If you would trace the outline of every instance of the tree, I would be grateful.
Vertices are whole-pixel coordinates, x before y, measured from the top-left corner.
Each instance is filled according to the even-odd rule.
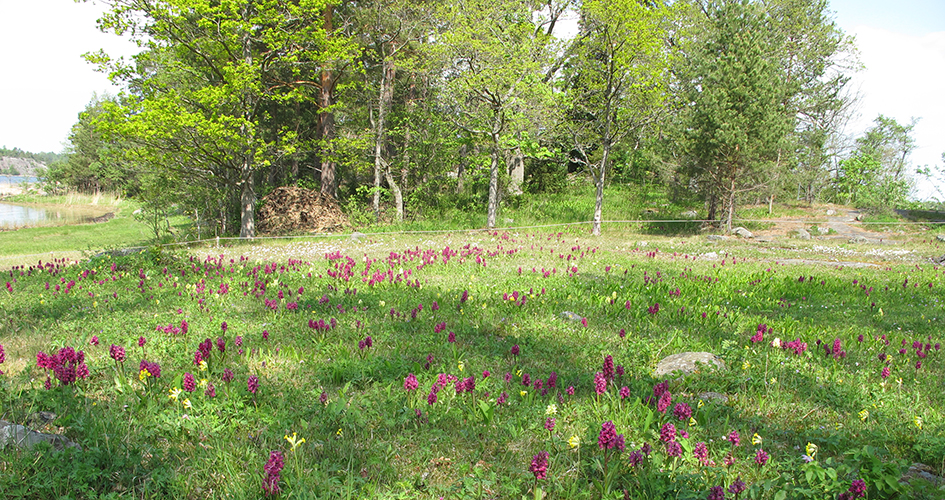
[[[766,168],[777,162],[779,149],[794,122],[785,106],[787,99],[777,65],[765,56],[771,31],[759,6],[744,0],[724,0],[711,3],[703,9],[707,20],[707,30],[696,40],[689,67],[683,72],[687,106],[684,120],[689,151],[700,175],[709,206],[709,220],[715,220],[719,203],[723,204],[725,229],[731,231],[738,194],[763,184]]]
[[[101,53],[88,56],[114,79],[128,84],[132,95],[123,99],[121,106],[109,106],[112,113],[125,119],[109,131],[134,143],[136,148],[128,152],[150,168],[175,170],[188,182],[200,181],[219,186],[239,205],[241,238],[255,236],[256,171],[294,148],[292,130],[282,124],[273,123],[266,111],[268,102],[289,103],[310,98],[308,88],[323,89],[326,83],[325,73],[357,52],[349,42],[333,33],[323,17],[310,15],[330,10],[330,0],[267,0],[224,2],[209,0],[110,0],[111,11],[98,20],[101,30],[130,35],[144,48],[131,65],[112,60]]]
[[[602,215],[604,185],[613,147],[652,118],[653,112],[666,97],[668,61],[663,41],[664,35],[663,22],[668,14],[664,7],[648,7],[639,2],[619,0],[585,0],[581,12],[581,30],[570,60],[568,84],[572,134],[579,157],[592,171],[596,188],[593,234],[600,235]],[[601,151],[599,161],[590,161],[592,147]]]
[[[485,0],[471,0],[446,6],[441,14],[440,27],[434,50],[442,66],[441,83],[447,99],[448,112],[455,116],[455,124],[466,132],[486,140],[490,153],[487,228],[495,227],[498,213],[500,193],[500,165],[505,164],[503,137],[508,134],[513,136],[526,110],[536,111],[545,108],[545,103],[552,99],[551,87],[544,79],[544,69],[550,64],[549,35],[532,21],[536,5],[526,0],[499,2]]]
[[[908,171],[908,157],[915,147],[915,142],[911,134],[917,120],[913,119],[909,125],[899,125],[895,119],[879,115],[874,121],[874,125],[856,140],[857,149],[850,157],[840,162],[839,172],[835,181],[838,193],[845,198],[847,202],[863,207],[882,209],[892,208],[897,204],[905,201],[910,189],[911,178]]]

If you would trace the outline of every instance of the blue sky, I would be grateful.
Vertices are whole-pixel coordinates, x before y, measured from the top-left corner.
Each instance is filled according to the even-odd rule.
[[[81,54],[103,48],[111,55],[132,54],[135,46],[121,38],[99,33],[94,22],[104,8],[101,2],[76,3],[72,0],[0,0],[0,44],[5,71],[0,78],[0,145],[34,151],[62,151],[71,127],[94,93],[118,92],[106,79],[81,59]],[[912,155],[913,165],[942,165],[941,155],[945,150],[945,0],[832,0],[830,6],[841,28],[856,38],[865,70],[856,75],[854,83],[862,95],[858,118],[852,121],[847,133],[858,135],[881,113],[906,124],[914,117],[921,118],[914,132],[919,148]],[[926,181],[918,186],[921,197],[930,196],[933,191]]]

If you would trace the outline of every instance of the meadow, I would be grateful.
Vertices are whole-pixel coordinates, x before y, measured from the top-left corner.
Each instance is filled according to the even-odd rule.
[[[0,450],[0,489],[6,498],[685,498],[943,498],[945,490],[922,479],[899,481],[912,463],[923,463],[940,476],[945,466],[945,365],[941,351],[945,271],[916,255],[943,253],[934,238],[913,241],[914,258],[861,257],[877,267],[848,268],[778,262],[808,249],[734,241],[713,244],[701,236],[656,237],[612,231],[604,238],[589,238],[584,227],[563,230],[482,231],[413,236],[368,235],[359,241],[289,242],[263,250],[252,246],[201,248],[187,252],[150,249],[128,256],[17,265],[0,279],[0,412],[5,420],[26,424],[40,410],[58,415],[41,430],[64,435],[82,447],[55,451],[46,447]],[[666,355],[703,350],[720,356],[727,368],[654,379],[653,368]]]

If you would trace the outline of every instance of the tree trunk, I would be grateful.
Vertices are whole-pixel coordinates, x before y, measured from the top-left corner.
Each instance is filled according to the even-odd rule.
[[[509,177],[508,190],[509,194],[518,195],[523,193],[521,185],[524,183],[524,156],[520,146],[516,146],[512,151],[510,156],[508,169]]]
[[[727,233],[731,233],[735,206],[736,182],[736,177],[734,174],[737,170],[733,170],[733,174],[730,183],[730,187],[728,195],[728,202],[726,220],[725,224]]]
[[[336,199],[337,195],[336,163],[325,152],[335,135],[334,118],[333,112],[329,111],[333,103],[333,96],[335,81],[332,70],[326,68],[322,70],[320,77],[320,84],[318,102],[320,108],[318,122],[318,136],[321,142],[320,163],[320,169],[321,193]],[[330,37],[333,28],[333,6],[326,6],[323,15],[323,27]]]
[[[253,238],[255,235],[255,216],[254,211],[256,200],[256,196],[254,188],[254,179],[250,157],[246,157],[241,172],[241,194],[240,198],[241,212],[240,238]]]
[[[595,208],[592,234],[595,236],[600,236],[601,232],[603,198],[603,190],[605,179],[606,167],[610,151],[610,147],[609,142],[605,141],[599,174],[596,179],[596,191]]]
[[[491,157],[490,174],[489,190],[487,212],[487,228],[494,228],[496,224],[498,208],[498,184],[499,164],[501,152],[498,134],[495,133],[491,135],[493,140]]]
[[[389,162],[385,160],[383,156],[386,150],[387,137],[386,124],[386,116],[393,100],[393,90],[396,73],[396,67],[392,59],[388,58],[382,62],[382,73],[380,86],[377,117],[375,123],[375,186],[373,205],[376,220],[379,219],[380,178],[382,172],[390,188],[395,194],[395,202],[397,206],[397,218],[398,222],[403,220],[403,211],[402,196],[396,182],[390,172]]]

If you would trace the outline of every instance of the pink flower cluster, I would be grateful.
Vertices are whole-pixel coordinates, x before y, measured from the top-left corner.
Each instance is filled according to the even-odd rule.
[[[275,451],[271,451],[269,459],[264,467],[264,471],[266,475],[263,481],[263,489],[266,496],[277,495],[280,491],[279,484],[281,471],[284,467],[284,458],[281,452]]]
[[[73,348],[68,346],[59,349],[57,353],[51,356],[41,351],[37,353],[36,357],[37,361],[37,367],[52,371],[53,374],[60,383],[60,385],[69,385],[75,382],[79,379],[84,379],[89,376],[89,370],[85,362],[85,356],[83,351],[77,351]]]

